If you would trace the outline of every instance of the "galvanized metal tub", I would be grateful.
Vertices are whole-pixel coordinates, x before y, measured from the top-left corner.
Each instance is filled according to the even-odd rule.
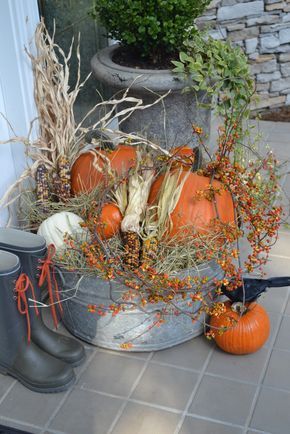
[[[137,351],[153,351],[168,348],[191,339],[203,333],[205,316],[201,316],[199,321],[193,322],[189,316],[182,313],[176,316],[176,310],[166,315],[165,322],[160,327],[152,326],[156,321],[156,310],[164,307],[164,303],[145,305],[146,312],[138,308],[128,308],[114,316],[110,313],[103,316],[88,311],[88,305],[103,305],[108,306],[112,304],[112,299],[120,300],[121,296],[128,288],[114,281],[110,283],[100,278],[83,276],[74,272],[67,272],[61,271],[63,286],[61,293],[64,312],[63,321],[66,328],[74,335],[85,341],[100,347],[116,350]],[[208,280],[204,288],[204,294],[209,292],[214,296],[213,278],[222,278],[223,273],[214,261],[197,268],[178,273],[176,277],[183,278],[189,275],[203,277],[207,276]],[[180,311],[188,311],[188,301],[192,301],[189,297],[185,299],[177,298],[173,301]],[[197,310],[201,303],[196,301],[190,311]],[[121,345],[128,342],[134,345],[129,348],[122,348]]]

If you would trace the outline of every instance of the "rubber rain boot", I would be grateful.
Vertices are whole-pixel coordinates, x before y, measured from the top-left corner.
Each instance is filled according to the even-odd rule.
[[[33,285],[36,301],[40,303],[41,297],[41,289],[38,282],[40,275],[50,281],[50,297],[51,311],[53,315],[55,324],[57,327],[57,318],[58,310],[61,310],[61,303],[59,303],[58,292],[53,293],[52,285],[56,284],[54,274],[51,270],[50,258],[47,258],[48,249],[46,247],[46,242],[44,238],[38,235],[16,229],[4,228],[0,228],[0,249],[8,251],[17,255],[20,259],[23,272],[27,274]],[[37,309],[30,309],[31,337],[34,343],[35,343],[46,352],[74,366],[80,365],[85,360],[85,353],[83,345],[76,340],[70,337],[64,336],[48,328],[43,322],[41,313],[42,308]],[[31,299],[35,297],[30,294]]]
[[[0,250],[0,364],[0,373],[5,375],[7,374],[15,378],[28,388],[36,392],[46,393],[59,392],[66,390],[75,383],[75,375],[70,365],[48,354],[38,347],[34,342],[30,341],[31,335],[31,330],[29,318],[29,311],[27,293],[30,282],[27,276],[21,272],[21,268],[19,259],[15,254]]]

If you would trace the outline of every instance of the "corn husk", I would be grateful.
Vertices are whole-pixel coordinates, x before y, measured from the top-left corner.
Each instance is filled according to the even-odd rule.
[[[174,210],[180,198],[184,184],[189,176],[190,172],[184,172],[182,169],[178,171],[172,171],[168,169],[164,177],[157,199],[157,203],[152,206],[148,207],[143,230],[145,240],[148,237],[153,236],[160,240],[166,232],[170,231],[171,225],[171,214]]]

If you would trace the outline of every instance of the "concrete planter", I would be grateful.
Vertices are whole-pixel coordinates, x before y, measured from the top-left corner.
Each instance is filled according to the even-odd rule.
[[[201,322],[193,323],[190,317],[183,313],[178,315],[173,311],[166,316],[166,322],[159,327],[152,326],[156,320],[156,309],[162,309],[165,304],[147,304],[145,312],[137,308],[128,308],[114,316],[110,314],[101,317],[96,313],[88,312],[88,304],[109,306],[113,301],[121,300],[121,296],[128,288],[113,281],[109,282],[95,277],[83,277],[76,273],[62,271],[63,287],[62,295],[64,312],[63,321],[67,329],[74,335],[89,343],[105,348],[116,350],[122,350],[120,345],[129,341],[133,343],[133,347],[128,351],[153,351],[168,348],[191,339],[203,333],[205,316],[201,316]],[[187,270],[178,274],[179,279],[189,275],[208,276],[209,280],[204,289],[204,293],[214,295],[213,278],[222,279],[223,273],[215,263],[211,262],[193,270]],[[180,310],[188,311],[187,302],[192,300],[190,298],[183,300],[177,297],[174,301]],[[200,302],[196,302],[190,310],[194,312],[200,307]]]
[[[190,83],[184,81],[180,75],[174,74],[169,70],[151,70],[131,68],[118,65],[111,60],[119,45],[117,44],[99,51],[91,60],[91,64],[93,73],[98,80],[110,89],[114,94],[131,86],[130,95],[142,99],[144,104],[150,104],[155,101],[158,95],[163,95],[171,89],[171,92],[163,101],[148,109],[144,110],[138,110],[119,127],[126,133],[137,132],[141,133],[151,140],[155,141],[165,148],[187,144],[195,146],[195,139],[192,134],[192,124],[198,125],[204,128],[205,132],[209,134],[210,126],[210,110],[198,108],[198,102],[207,102],[207,96],[204,92],[194,93],[182,93],[182,89]]]

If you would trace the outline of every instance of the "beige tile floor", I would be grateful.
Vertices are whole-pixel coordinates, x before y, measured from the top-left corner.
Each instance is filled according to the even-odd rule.
[[[76,385],[69,391],[60,394],[42,395],[31,392],[11,378],[0,375],[0,423],[40,434],[263,434],[290,434],[290,307],[289,288],[273,288],[261,297],[261,302],[269,312],[271,320],[271,336],[263,348],[255,354],[244,356],[231,356],[222,352],[202,336],[171,349],[153,353],[117,353],[86,345],[87,358],[85,364],[76,370],[78,379]],[[290,124],[261,122],[259,128],[264,134],[264,143],[269,143],[281,159],[290,158]],[[290,230],[283,226],[279,239],[273,250],[267,268],[268,276],[290,275]],[[281,180],[290,195],[290,175]]]

